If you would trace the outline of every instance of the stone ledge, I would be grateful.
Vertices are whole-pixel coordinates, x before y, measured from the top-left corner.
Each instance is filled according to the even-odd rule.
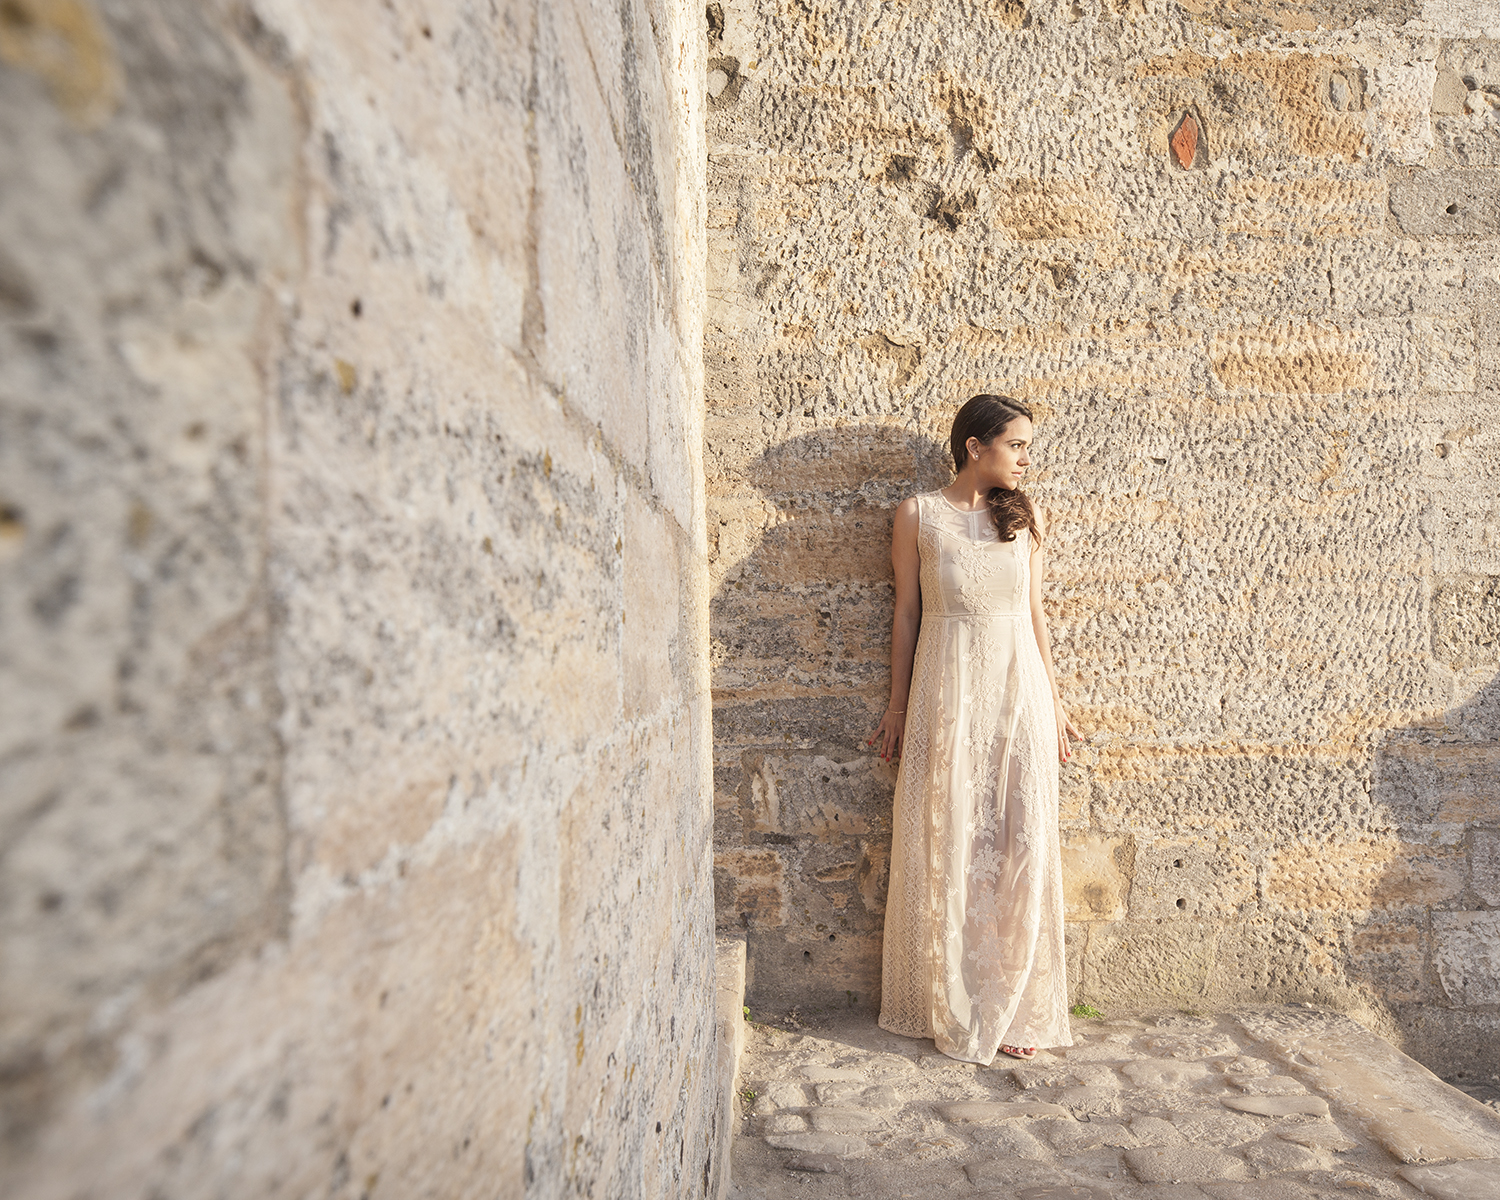
[[[731,1150],[734,1132],[742,1117],[738,1085],[739,1065],[747,1041],[743,1013],[746,971],[746,946],[743,934],[731,934],[716,938],[715,955],[716,990],[715,997],[716,1036],[716,1065],[722,1089],[720,1111],[724,1114],[714,1157],[725,1166],[719,1176],[718,1200],[729,1194],[731,1170]]]

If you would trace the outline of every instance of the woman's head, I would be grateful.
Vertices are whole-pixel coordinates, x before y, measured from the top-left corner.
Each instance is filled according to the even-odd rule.
[[[1023,444],[1018,459],[1025,460],[1025,448],[1031,442],[1033,414],[1024,404],[1010,397],[990,394],[980,394],[972,397],[961,407],[954,419],[950,440],[955,472],[962,472],[965,467],[974,463],[1006,433],[1014,433]],[[1004,478],[997,477],[994,481],[995,486],[1014,488],[1018,483],[1007,470]]]
[[[955,416],[950,441],[956,474],[970,467],[975,484],[984,491],[995,526],[1002,541],[1012,541],[1022,527],[1030,530],[1033,538],[1039,538],[1033,507],[1020,488],[1021,475],[1029,464],[1029,450],[1033,433],[1033,415],[1030,409],[1011,397],[983,393],[970,398]]]

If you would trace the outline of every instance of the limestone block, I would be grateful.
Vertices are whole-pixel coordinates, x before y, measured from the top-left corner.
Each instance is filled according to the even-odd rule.
[[[1442,579],[1434,594],[1435,622],[1435,651],[1438,658],[1456,669],[1493,665],[1500,653],[1500,585],[1500,579],[1477,578]]]
[[[1169,1089],[1185,1087],[1209,1078],[1212,1072],[1205,1064],[1198,1062],[1185,1062],[1168,1059],[1144,1059],[1124,1064],[1119,1071],[1138,1087]]]
[[[1384,748],[1378,767],[1376,791],[1382,802],[1407,819],[1460,825],[1484,819],[1492,810],[1498,794],[1494,782],[1500,769],[1500,748],[1492,744],[1429,745],[1397,741]]]
[[[1500,229],[1500,216],[1496,215],[1495,199],[1500,193],[1500,184],[1489,173],[1447,168],[1418,172],[1409,179],[1392,184],[1391,209],[1404,232],[1414,236],[1493,237]]]
[[[1086,993],[1105,1001],[1116,996],[1158,996],[1192,994],[1202,989],[1211,967],[1214,931],[1204,926],[1185,922],[1166,926],[1137,925],[1133,922],[1121,922],[1106,926],[1096,926],[1091,935],[1084,965],[1083,987]]]
[[[1077,1063],[1067,1059],[1063,1064],[1053,1065],[1018,1066],[1011,1069],[1012,1076],[1024,1091],[1039,1088],[1061,1088],[1077,1086],[1112,1089],[1118,1089],[1121,1085],[1119,1077],[1110,1066],[1100,1063]]]
[[[1049,1146],[1035,1134],[1030,1126],[1011,1122],[979,1126],[975,1131],[975,1139],[998,1158],[1025,1161],[1052,1161],[1055,1157]]]
[[[848,1134],[814,1132],[810,1133],[796,1133],[774,1134],[766,1137],[766,1142],[773,1147],[813,1154],[830,1155],[843,1159],[863,1157],[869,1153],[869,1145],[864,1139]]]
[[[1226,1098],[1225,1104],[1246,1111],[1244,1105],[1276,1106],[1329,1097],[1343,1112],[1352,1115],[1401,1162],[1413,1163],[1452,1158],[1485,1158],[1500,1155],[1500,1133],[1492,1114],[1351,1020],[1328,1013],[1284,1009],[1274,1013],[1244,1014],[1238,1017],[1246,1032],[1261,1042],[1322,1096]]]
[[[1135,876],[1130,889],[1130,915],[1135,919],[1171,920],[1233,917],[1242,905],[1254,900],[1255,872],[1244,853],[1189,843],[1170,842],[1139,845],[1135,855]]]
[[[1063,1154],[1106,1147],[1126,1148],[1140,1145],[1131,1129],[1121,1124],[1091,1121],[1079,1123],[1054,1123],[1046,1135],[1054,1149]]]
[[[1433,914],[1435,964],[1444,992],[1453,1003],[1461,1005],[1479,1005],[1500,1003],[1500,912],[1441,912]]]
[[[1154,1058],[1162,1059],[1195,1060],[1213,1057],[1238,1054],[1239,1048],[1235,1042],[1224,1033],[1209,1028],[1201,1031],[1148,1034],[1138,1039],[1138,1044],[1151,1053]]]
[[[732,912],[748,926],[780,926],[786,923],[785,862],[783,855],[775,849],[725,851],[715,855],[716,902],[721,912]]]
[[[781,1134],[806,1132],[809,1128],[808,1118],[802,1114],[779,1112],[768,1115],[754,1118],[752,1123],[756,1133],[762,1136]]]
[[[1248,1146],[1242,1151],[1248,1161],[1261,1177],[1296,1171],[1308,1171],[1325,1170],[1336,1165],[1333,1155],[1324,1146],[1307,1146],[1287,1140],[1268,1139]],[[1343,1148],[1354,1146],[1353,1142],[1347,1142]]]
[[[1249,1183],[1219,1182],[1203,1184],[1203,1191],[1212,1200],[1309,1200],[1317,1194],[1295,1180],[1271,1178]]]
[[[1173,1117],[1173,1123],[1189,1145],[1205,1145],[1219,1147],[1238,1146],[1258,1140],[1266,1133],[1263,1124],[1250,1118],[1231,1113],[1211,1110],[1179,1114]]]
[[[1328,1102],[1319,1096],[1299,1095],[1253,1095],[1238,1097],[1225,1097],[1222,1102],[1226,1107],[1240,1111],[1268,1117],[1282,1117],[1295,1115],[1328,1116]]]
[[[1277,1129],[1277,1136],[1286,1141],[1312,1148],[1340,1152],[1353,1149],[1359,1144],[1346,1135],[1332,1121],[1321,1121],[1285,1126]]]
[[[1269,858],[1265,890],[1268,906],[1293,911],[1358,911],[1423,908],[1455,898],[1464,885],[1462,856],[1458,848],[1419,846],[1383,838],[1368,838],[1346,843],[1290,846],[1278,849]]]
[[[820,1107],[811,1110],[808,1116],[815,1131],[831,1133],[853,1133],[871,1131],[882,1128],[885,1123],[883,1117],[862,1108]]]
[[[1149,1147],[1124,1151],[1125,1161],[1133,1175],[1143,1183],[1202,1183],[1223,1180],[1243,1180],[1250,1176],[1245,1162],[1238,1157],[1210,1149],[1190,1147]]]
[[[1164,1118],[1150,1115],[1135,1116],[1130,1122],[1129,1128],[1138,1146],[1174,1146],[1183,1144],[1185,1140],[1182,1134],[1172,1122]]]
[[[1482,903],[1500,908],[1500,832],[1477,830],[1471,835],[1470,858],[1470,886]]]
[[[1399,164],[1423,162],[1433,146],[1430,117],[1436,73],[1431,62],[1398,63],[1386,61],[1373,70],[1371,89],[1377,136],[1382,148]]]
[[[1126,900],[1131,884],[1131,870],[1134,848],[1133,842],[1123,838],[1075,837],[1065,840],[1062,851],[1064,879],[1064,893],[1068,919],[1074,921],[1097,920],[1119,920],[1126,915]]]
[[[1492,1159],[1434,1165],[1403,1167],[1400,1172],[1402,1178],[1436,1200],[1484,1200],[1495,1195],[1500,1186],[1500,1160]]]
[[[1381,996],[1393,1001],[1420,1000],[1426,992],[1425,967],[1428,936],[1424,923],[1399,919],[1377,920],[1355,930],[1348,942],[1351,978],[1372,983]]]

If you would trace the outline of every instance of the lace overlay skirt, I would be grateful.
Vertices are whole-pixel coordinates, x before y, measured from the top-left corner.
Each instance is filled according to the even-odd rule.
[[[1053,703],[1029,613],[924,615],[908,704],[906,736],[895,795],[890,883],[885,922],[880,1027],[910,1037],[933,1037],[939,1050],[959,1060],[989,1064],[1001,1046],[1070,1046],[1058,818],[1058,767]]]

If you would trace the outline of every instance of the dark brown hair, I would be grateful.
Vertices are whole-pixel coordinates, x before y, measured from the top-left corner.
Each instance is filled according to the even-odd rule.
[[[974,438],[987,445],[1019,416],[1035,421],[1031,410],[1014,398],[990,394],[980,394],[972,397],[961,407],[954,419],[950,440],[955,472],[961,471],[968,457],[967,441]],[[1041,539],[1031,501],[1021,490],[996,487],[989,490],[985,500],[1001,541],[1012,542],[1022,528],[1029,530],[1034,543],[1040,544]]]

